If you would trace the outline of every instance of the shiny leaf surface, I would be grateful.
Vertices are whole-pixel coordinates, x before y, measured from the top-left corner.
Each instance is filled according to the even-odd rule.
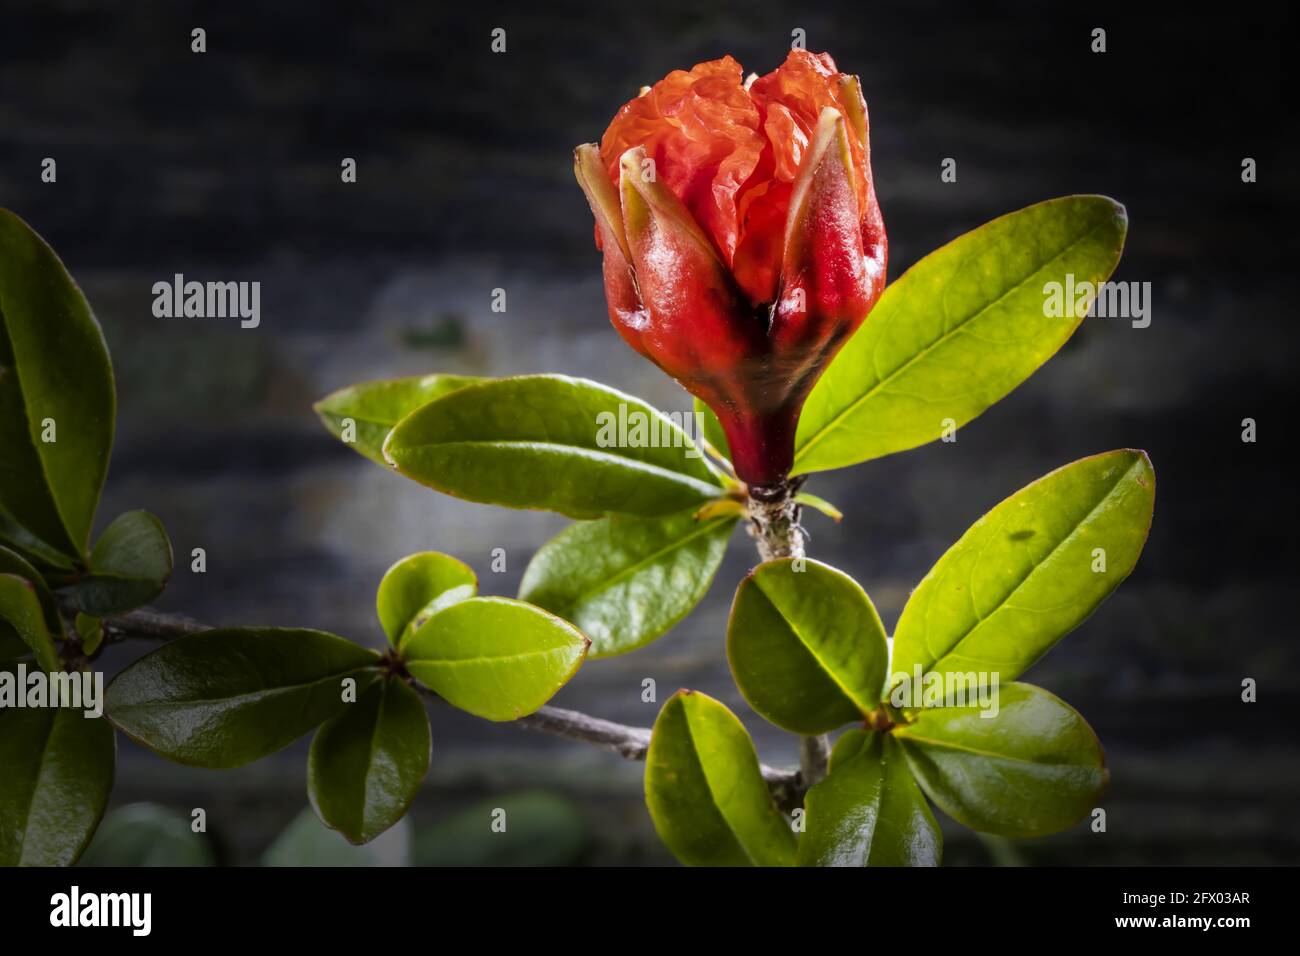
[[[617,516],[572,525],[542,547],[530,562],[521,584],[520,597],[570,620],[591,638],[593,658],[623,653],[645,645],[665,633],[690,612],[705,595],[722,560],[736,519],[695,520],[693,509],[663,518],[642,519]]]
[[[679,691],[664,704],[656,721],[646,761],[645,791],[649,811],[659,836],[681,863],[693,866],[777,866],[794,865],[796,839],[786,818],[773,803],[748,733],[734,714],[719,702],[699,692]]]
[[[1049,313],[1047,283],[1098,283],[1106,280],[1119,261],[1127,228],[1125,208],[1107,197],[1082,195],[1055,199],[1000,217],[929,254],[888,287],[863,324],[828,367],[805,403],[796,436],[795,474],[843,467],[911,448],[940,438],[949,419],[955,428],[965,425],[1024,381],[1062,346],[1082,321],[1087,308],[1057,316]]]
[[[114,725],[136,741],[176,762],[214,768],[234,768],[278,751],[314,727],[353,706],[345,701],[345,680],[353,679],[357,696],[376,679],[378,655],[340,637],[320,631],[286,628],[232,628],[208,630],[172,641],[131,664],[114,679],[107,689],[107,712]]]
[[[466,599],[436,613],[402,647],[408,670],[415,679],[458,708],[493,721],[509,721],[532,713],[548,701],[578,671],[590,641],[570,623],[531,604],[498,596]]]
[[[757,712],[785,730],[806,735],[820,734],[857,720],[878,706],[885,679],[887,649],[884,628],[871,601],[859,585],[843,573],[820,562],[787,558],[762,563],[738,587],[728,627],[727,654],[738,688]]]
[[[644,402],[596,383],[562,376],[540,375],[496,380],[463,388],[427,405],[403,420],[391,433],[384,447],[385,456],[402,474],[439,491],[470,500],[511,507],[553,510],[575,518],[598,518],[610,512],[654,517],[698,505],[720,493],[718,478],[682,430]]]

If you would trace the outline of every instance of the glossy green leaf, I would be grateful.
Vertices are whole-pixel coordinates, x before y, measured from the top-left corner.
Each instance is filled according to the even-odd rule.
[[[857,756],[860,751],[871,744],[875,736],[874,732],[856,727],[845,731],[836,739],[828,761],[828,771],[833,772],[837,766]]]
[[[730,453],[729,444],[722,426],[715,413],[700,398],[694,398],[693,408],[697,416],[702,416],[696,419],[703,422],[703,436],[716,452],[725,459],[730,460]]]
[[[378,654],[337,636],[316,630],[286,628],[231,628],[205,631],[170,642],[129,665],[107,688],[107,713],[113,724],[133,739],[169,759],[186,764],[217,768],[236,767],[278,751],[316,726],[354,706],[345,700],[346,680],[353,679],[357,696],[376,679]]]
[[[83,556],[109,462],[114,429],[115,399],[113,375],[103,334],[81,292],[51,248],[18,215],[0,209],[0,448],[4,448],[4,465],[0,469],[0,507],[43,542],[58,551],[75,556]]]
[[[668,631],[694,608],[705,595],[722,560],[736,519],[695,520],[695,507],[675,515],[646,519],[617,516],[572,525],[538,550],[524,574],[519,596],[572,622],[592,639],[592,657],[608,657],[644,646]]]
[[[798,860],[800,866],[939,866],[942,850],[942,835],[925,798],[916,783],[900,744],[885,733],[864,741],[850,757],[841,753],[829,775],[809,791],[805,799],[805,832],[799,843]]]
[[[435,614],[404,644],[403,652],[408,670],[414,678],[454,706],[480,717],[496,721],[514,720],[538,710],[578,671],[590,641],[568,622],[528,603],[500,597],[477,597],[461,601]]]
[[[367,843],[402,819],[412,803],[429,768],[431,745],[430,725],[419,695],[402,680],[393,679],[376,682],[341,714],[322,725],[313,739],[308,761],[308,792],[311,804],[322,821],[355,844]]]
[[[788,820],[776,807],[763,777],[752,741],[740,721],[727,707],[705,694],[680,690],[665,703],[654,725],[646,763],[645,787],[647,804],[658,835],[682,864],[694,866],[785,866],[794,864],[796,841]]]
[[[793,472],[806,473],[842,467],[918,446],[941,437],[947,419],[961,427],[1013,390],[1059,349],[1080,324],[1087,309],[1057,317],[1048,313],[1047,283],[1102,283],[1119,262],[1127,228],[1125,208],[1105,196],[1060,197],[1008,214],[962,236],[921,260],[888,288],[860,328],[831,363],[810,394],[799,421]]]
[[[104,718],[84,717],[82,709],[48,708],[0,708],[0,865],[65,866],[74,863],[88,845],[104,811],[113,783],[116,748],[114,731]]]
[[[482,378],[456,375],[436,374],[359,383],[336,391],[314,404],[314,408],[327,430],[357,452],[388,468],[382,452],[383,443],[394,426],[409,414],[427,403],[467,385],[481,382]]]
[[[737,686],[755,711],[781,728],[808,736],[823,733],[862,718],[878,707],[885,678],[888,652],[884,629],[875,608],[862,588],[844,573],[814,560],[785,558],[763,563],[748,574],[737,590],[728,627],[727,654]]]
[[[1020,675],[1067,633],[1084,621],[1134,568],[1148,534],[1154,505],[1155,479],[1149,458],[1142,451],[1118,450],[1082,459],[1052,472],[1003,501],[973,525],[935,565],[911,595],[895,631],[892,685],[921,672],[997,672],[1004,683]]]
[[[551,867],[577,865],[588,840],[584,816],[574,802],[560,794],[540,791],[527,791],[491,797],[461,810],[431,826],[417,829],[414,848],[414,865],[429,867],[506,866]]]
[[[83,612],[98,616],[124,612],[146,604],[162,592],[173,571],[173,556],[171,544],[160,520],[147,511],[137,510],[121,514],[107,527],[96,543],[89,558],[89,573],[68,592],[72,602]]]
[[[462,388],[413,412],[391,432],[383,454],[399,472],[433,489],[470,500],[511,507],[553,510],[575,518],[597,518],[611,512],[654,517],[697,505],[720,494],[719,478],[682,430],[645,402],[593,382],[555,375],[538,375],[496,380]],[[644,447],[628,447],[639,442],[652,443]]]
[[[349,843],[343,835],[324,826],[311,809],[300,813],[275,840],[262,857],[262,865],[268,867],[406,867],[411,863],[412,829],[409,820],[403,819],[368,844],[356,845]]]
[[[400,648],[435,612],[477,594],[477,579],[472,569],[453,557],[437,552],[421,552],[399,560],[385,574],[377,591],[377,614],[390,642]]]
[[[913,772],[930,799],[954,819],[974,829],[1011,837],[1043,836],[1067,828],[1082,820],[1096,804],[1110,781],[1101,745],[1085,720],[1067,704],[1048,692],[1028,684],[1012,683],[999,686],[997,715],[989,719],[979,706],[929,708],[916,712],[915,722],[895,729],[892,734],[902,743]]]
[[[51,634],[60,634],[62,624],[56,598],[37,569],[16,551],[0,546],[0,574],[11,574],[23,579],[32,585],[42,609],[46,626]]]
[[[30,581],[12,574],[0,574],[0,626],[9,626],[31,651],[40,667],[47,671],[63,670],[56,645],[47,625],[44,611],[36,588]]]
[[[216,865],[212,846],[204,835],[193,831],[191,817],[168,807],[152,803],[136,803],[117,808],[106,815],[80,862],[82,866],[115,867],[203,867]]]

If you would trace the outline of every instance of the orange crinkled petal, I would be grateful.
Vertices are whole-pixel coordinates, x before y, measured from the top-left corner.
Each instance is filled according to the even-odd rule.
[[[628,102],[617,114],[600,142],[600,157],[615,183],[619,182],[619,159],[628,148],[642,145],[655,163],[655,174],[685,205],[713,240],[729,266],[740,235],[736,203],[737,195],[753,173],[765,144],[759,112],[742,85],[742,67],[730,56],[697,65],[690,71],[675,70],[640,97]]]

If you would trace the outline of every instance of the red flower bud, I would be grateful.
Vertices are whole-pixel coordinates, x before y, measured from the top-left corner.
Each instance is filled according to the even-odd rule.
[[[858,79],[838,72],[830,56],[795,49],[777,71],[742,84],[741,66],[729,57],[674,72],[619,110],[599,145],[587,144],[575,150],[575,172],[596,217],[596,244],[604,251],[604,281],[611,320],[626,341],[711,407],[723,424],[738,477],[752,485],[767,485],[785,478],[792,463],[796,425],[805,398],[831,358],[867,315],[884,288],[887,244],[870,170],[867,114]]]

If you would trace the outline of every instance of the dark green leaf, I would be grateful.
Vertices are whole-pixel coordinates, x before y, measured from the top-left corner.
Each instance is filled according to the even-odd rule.
[[[526,602],[496,597],[477,597],[461,601],[435,614],[404,644],[403,652],[408,670],[414,678],[454,706],[495,722],[513,720],[538,710],[578,671],[590,641],[568,622]]]
[[[546,792],[525,792],[493,797],[462,810],[432,826],[416,830],[414,865],[436,867],[499,866],[559,867],[577,864],[587,842],[586,825],[582,814],[572,801],[560,795]]]
[[[1084,719],[1061,699],[1033,685],[1013,683],[1000,686],[996,716],[977,706],[929,708],[916,712],[915,722],[895,729],[918,781],[932,800],[950,816],[973,829],[1016,838],[1047,835],[1076,824],[1095,806],[1110,780],[1100,743]]]
[[[648,808],[659,836],[681,863],[694,866],[783,866],[794,864],[796,841],[788,820],[776,807],[763,778],[753,743],[740,721],[721,703],[699,692],[679,691],[664,704],[656,721],[646,761],[645,791]]]
[[[53,638],[47,626],[43,608],[35,586],[27,580],[12,574],[0,574],[0,627],[8,625],[32,652],[41,668],[50,672],[62,670],[62,664]]]
[[[310,749],[308,768],[308,795],[320,819],[355,844],[368,843],[403,817],[414,799],[429,767],[431,743],[429,722],[419,695],[400,679],[378,681],[341,714],[320,726]]]
[[[114,430],[115,395],[112,371],[102,333],[81,292],[53,251],[25,222],[8,210],[0,210],[0,448],[4,448],[5,462],[0,471],[0,507],[46,544],[68,555],[83,557],[108,465]]]
[[[148,603],[161,593],[172,573],[173,559],[171,544],[160,520],[146,511],[138,510],[121,514],[107,527],[96,543],[89,559],[90,572],[71,589],[70,598],[81,611],[97,616],[124,612]]]
[[[13,550],[0,546],[0,574],[10,574],[26,580],[33,588],[42,608],[47,628],[51,634],[60,634],[62,626],[56,599],[38,570],[24,558]]]
[[[875,735],[849,758],[840,754],[831,773],[807,793],[805,832],[799,843],[798,859],[800,866],[939,866],[942,850],[942,835],[923,794],[917,786],[900,745],[889,734]]]
[[[467,385],[483,381],[476,377],[437,374],[360,383],[338,390],[316,403],[314,407],[323,424],[336,437],[364,456],[387,467],[382,451],[383,444],[392,428],[407,415],[431,401]]]
[[[151,803],[138,803],[120,807],[108,813],[81,861],[82,866],[117,867],[201,867],[212,866],[216,863],[211,845],[203,835],[192,831],[191,818],[167,807]]]
[[[352,706],[344,698],[345,680],[353,679],[358,696],[377,676],[377,654],[332,634],[306,629],[276,628],[233,628],[206,631],[176,640],[143,657],[122,671],[107,689],[107,713],[115,725],[133,739],[173,761],[214,768],[237,767],[277,751],[316,726]]]
[[[695,520],[696,507],[677,514],[662,518],[643,519],[618,516],[572,525],[542,547],[530,562],[521,584],[520,597],[570,620],[592,639],[591,657],[607,657],[647,645],[683,619],[705,595],[720,564],[736,519]]]
[[[646,403],[596,383],[562,376],[540,375],[496,380],[462,388],[417,410],[392,430],[383,452],[400,473],[436,490],[470,500],[512,507],[554,510],[575,518],[598,518],[610,512],[654,517],[697,505],[721,494],[719,479],[683,431]],[[640,435],[631,428],[641,422]]]
[[[1156,482],[1150,461],[1144,451],[1120,450],[1086,458],[1056,470],[1006,499],[973,525],[935,565],[911,595],[895,631],[892,684],[900,686],[905,674],[914,688],[916,669],[946,673],[997,672],[1004,683],[1020,675],[1068,632],[1083,622],[1132,570],[1140,554],[1151,522]]]
[[[115,734],[105,719],[84,716],[81,709],[47,707],[0,710],[0,865],[65,866],[75,862],[89,843],[105,809],[113,781],[116,747]]]
[[[946,424],[960,428],[1010,392],[1056,352],[1080,324],[1087,310],[1057,318],[1048,313],[1045,286],[1051,282],[1102,283],[1118,264],[1128,225],[1124,207],[1104,196],[1071,196],[1040,203],[1000,218],[962,236],[921,260],[887,289],[861,327],[830,365],[809,396],[797,428],[795,474],[838,468],[912,448],[941,437]]]
[[[755,711],[782,728],[805,735],[821,734],[863,717],[879,706],[888,655],[884,628],[871,601],[859,585],[842,572],[814,560],[785,558],[760,564],[737,589],[728,628],[727,651],[736,684]]]
[[[436,612],[461,600],[475,596],[477,589],[477,579],[471,568],[456,559],[438,552],[422,552],[401,559],[385,573],[377,592],[377,613],[390,642],[397,647],[401,646]]]

